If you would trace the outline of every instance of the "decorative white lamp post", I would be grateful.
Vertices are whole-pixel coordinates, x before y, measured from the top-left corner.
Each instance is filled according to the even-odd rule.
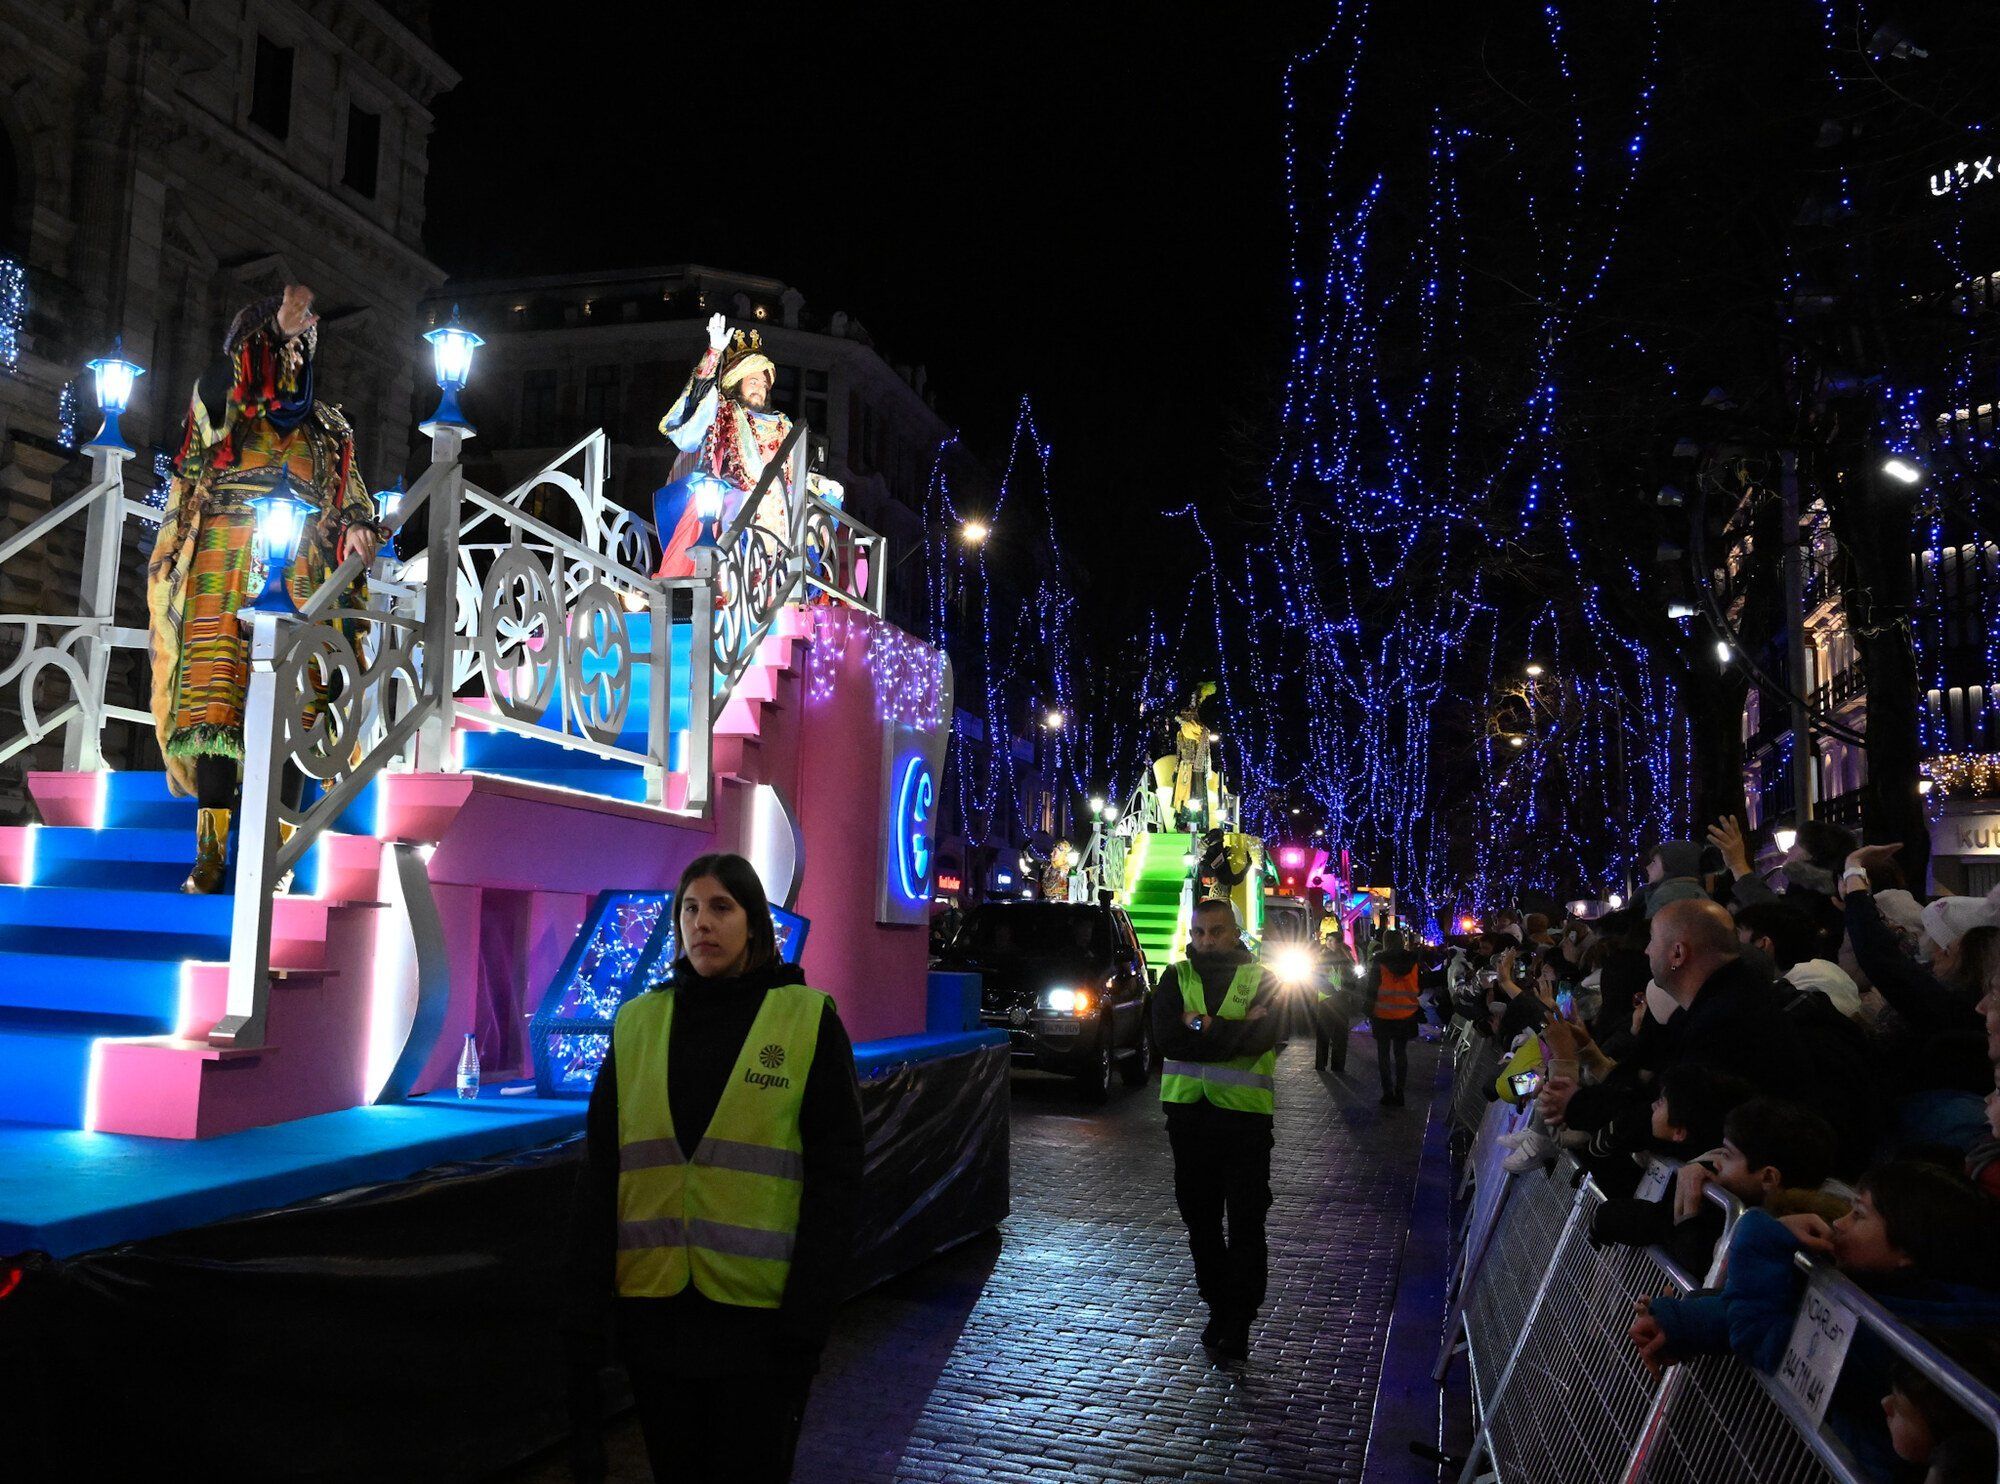
[[[316,513],[316,507],[294,494],[288,474],[270,492],[255,497],[250,501],[257,514],[257,554],[267,570],[264,588],[248,606],[248,611],[297,616],[298,610],[291,597],[287,578],[307,521]]]
[[[465,416],[458,402],[458,392],[468,384],[475,351],[485,341],[461,323],[458,306],[454,305],[451,317],[447,323],[428,332],[423,337],[432,347],[436,380],[442,394],[438,409],[420,429],[435,438],[439,430],[450,430],[461,439],[475,435],[476,430]]]
[[[399,476],[394,485],[377,492],[374,496],[378,517],[388,530],[388,534],[380,549],[379,556],[392,561],[398,559],[394,521],[406,491],[403,478]]]
[[[127,407],[137,378],[145,373],[143,368],[123,357],[122,335],[115,339],[111,353],[87,363],[93,375],[98,404],[103,413],[103,424],[84,450],[90,453],[111,452],[130,457],[134,450],[123,439],[119,422],[120,416]]]
[[[695,545],[713,547],[720,537],[726,502],[731,485],[705,468],[688,475],[689,492],[694,504],[699,530]]]

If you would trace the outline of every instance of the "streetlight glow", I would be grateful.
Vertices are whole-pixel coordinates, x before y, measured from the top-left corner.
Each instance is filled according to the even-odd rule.
[[[985,522],[976,518],[964,521],[960,528],[960,537],[967,546],[977,547],[983,545],[991,536],[991,527]]]
[[[1925,474],[1921,467],[1900,457],[1892,457],[1884,461],[1881,467],[1881,472],[1905,485],[1914,485],[1920,482]]]
[[[1044,725],[1051,730],[1060,730],[1064,727],[1066,718],[1061,710],[1052,708],[1045,714]]]
[[[1525,674],[1530,678],[1539,678],[1544,672],[1544,667],[1537,662],[1529,662],[1525,667]]]

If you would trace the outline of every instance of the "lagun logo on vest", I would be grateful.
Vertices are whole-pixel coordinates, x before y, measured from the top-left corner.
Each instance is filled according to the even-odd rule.
[[[763,1047],[759,1054],[760,1061],[766,1069],[775,1069],[781,1067],[785,1060],[785,1050],[780,1044],[772,1043]]]

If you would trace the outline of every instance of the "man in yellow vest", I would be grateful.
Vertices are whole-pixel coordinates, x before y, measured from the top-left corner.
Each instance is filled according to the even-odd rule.
[[[1234,907],[1224,900],[1207,899],[1195,908],[1187,960],[1169,967],[1155,988],[1152,1013],[1156,1044],[1163,1059],[1162,1098],[1175,1165],[1175,1197],[1188,1232],[1199,1292],[1211,1312],[1201,1342],[1223,1360],[1247,1357],[1249,1330],[1265,1295],[1267,1272],[1266,1214],[1271,1204],[1270,1160],[1273,1143],[1273,1076],[1279,1027],[1277,980],[1244,948]]]

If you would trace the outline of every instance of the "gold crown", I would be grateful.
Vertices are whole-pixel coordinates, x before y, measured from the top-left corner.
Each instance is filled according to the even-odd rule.
[[[732,331],[730,342],[722,360],[725,367],[751,355],[762,353],[761,331],[754,330],[739,330]]]

